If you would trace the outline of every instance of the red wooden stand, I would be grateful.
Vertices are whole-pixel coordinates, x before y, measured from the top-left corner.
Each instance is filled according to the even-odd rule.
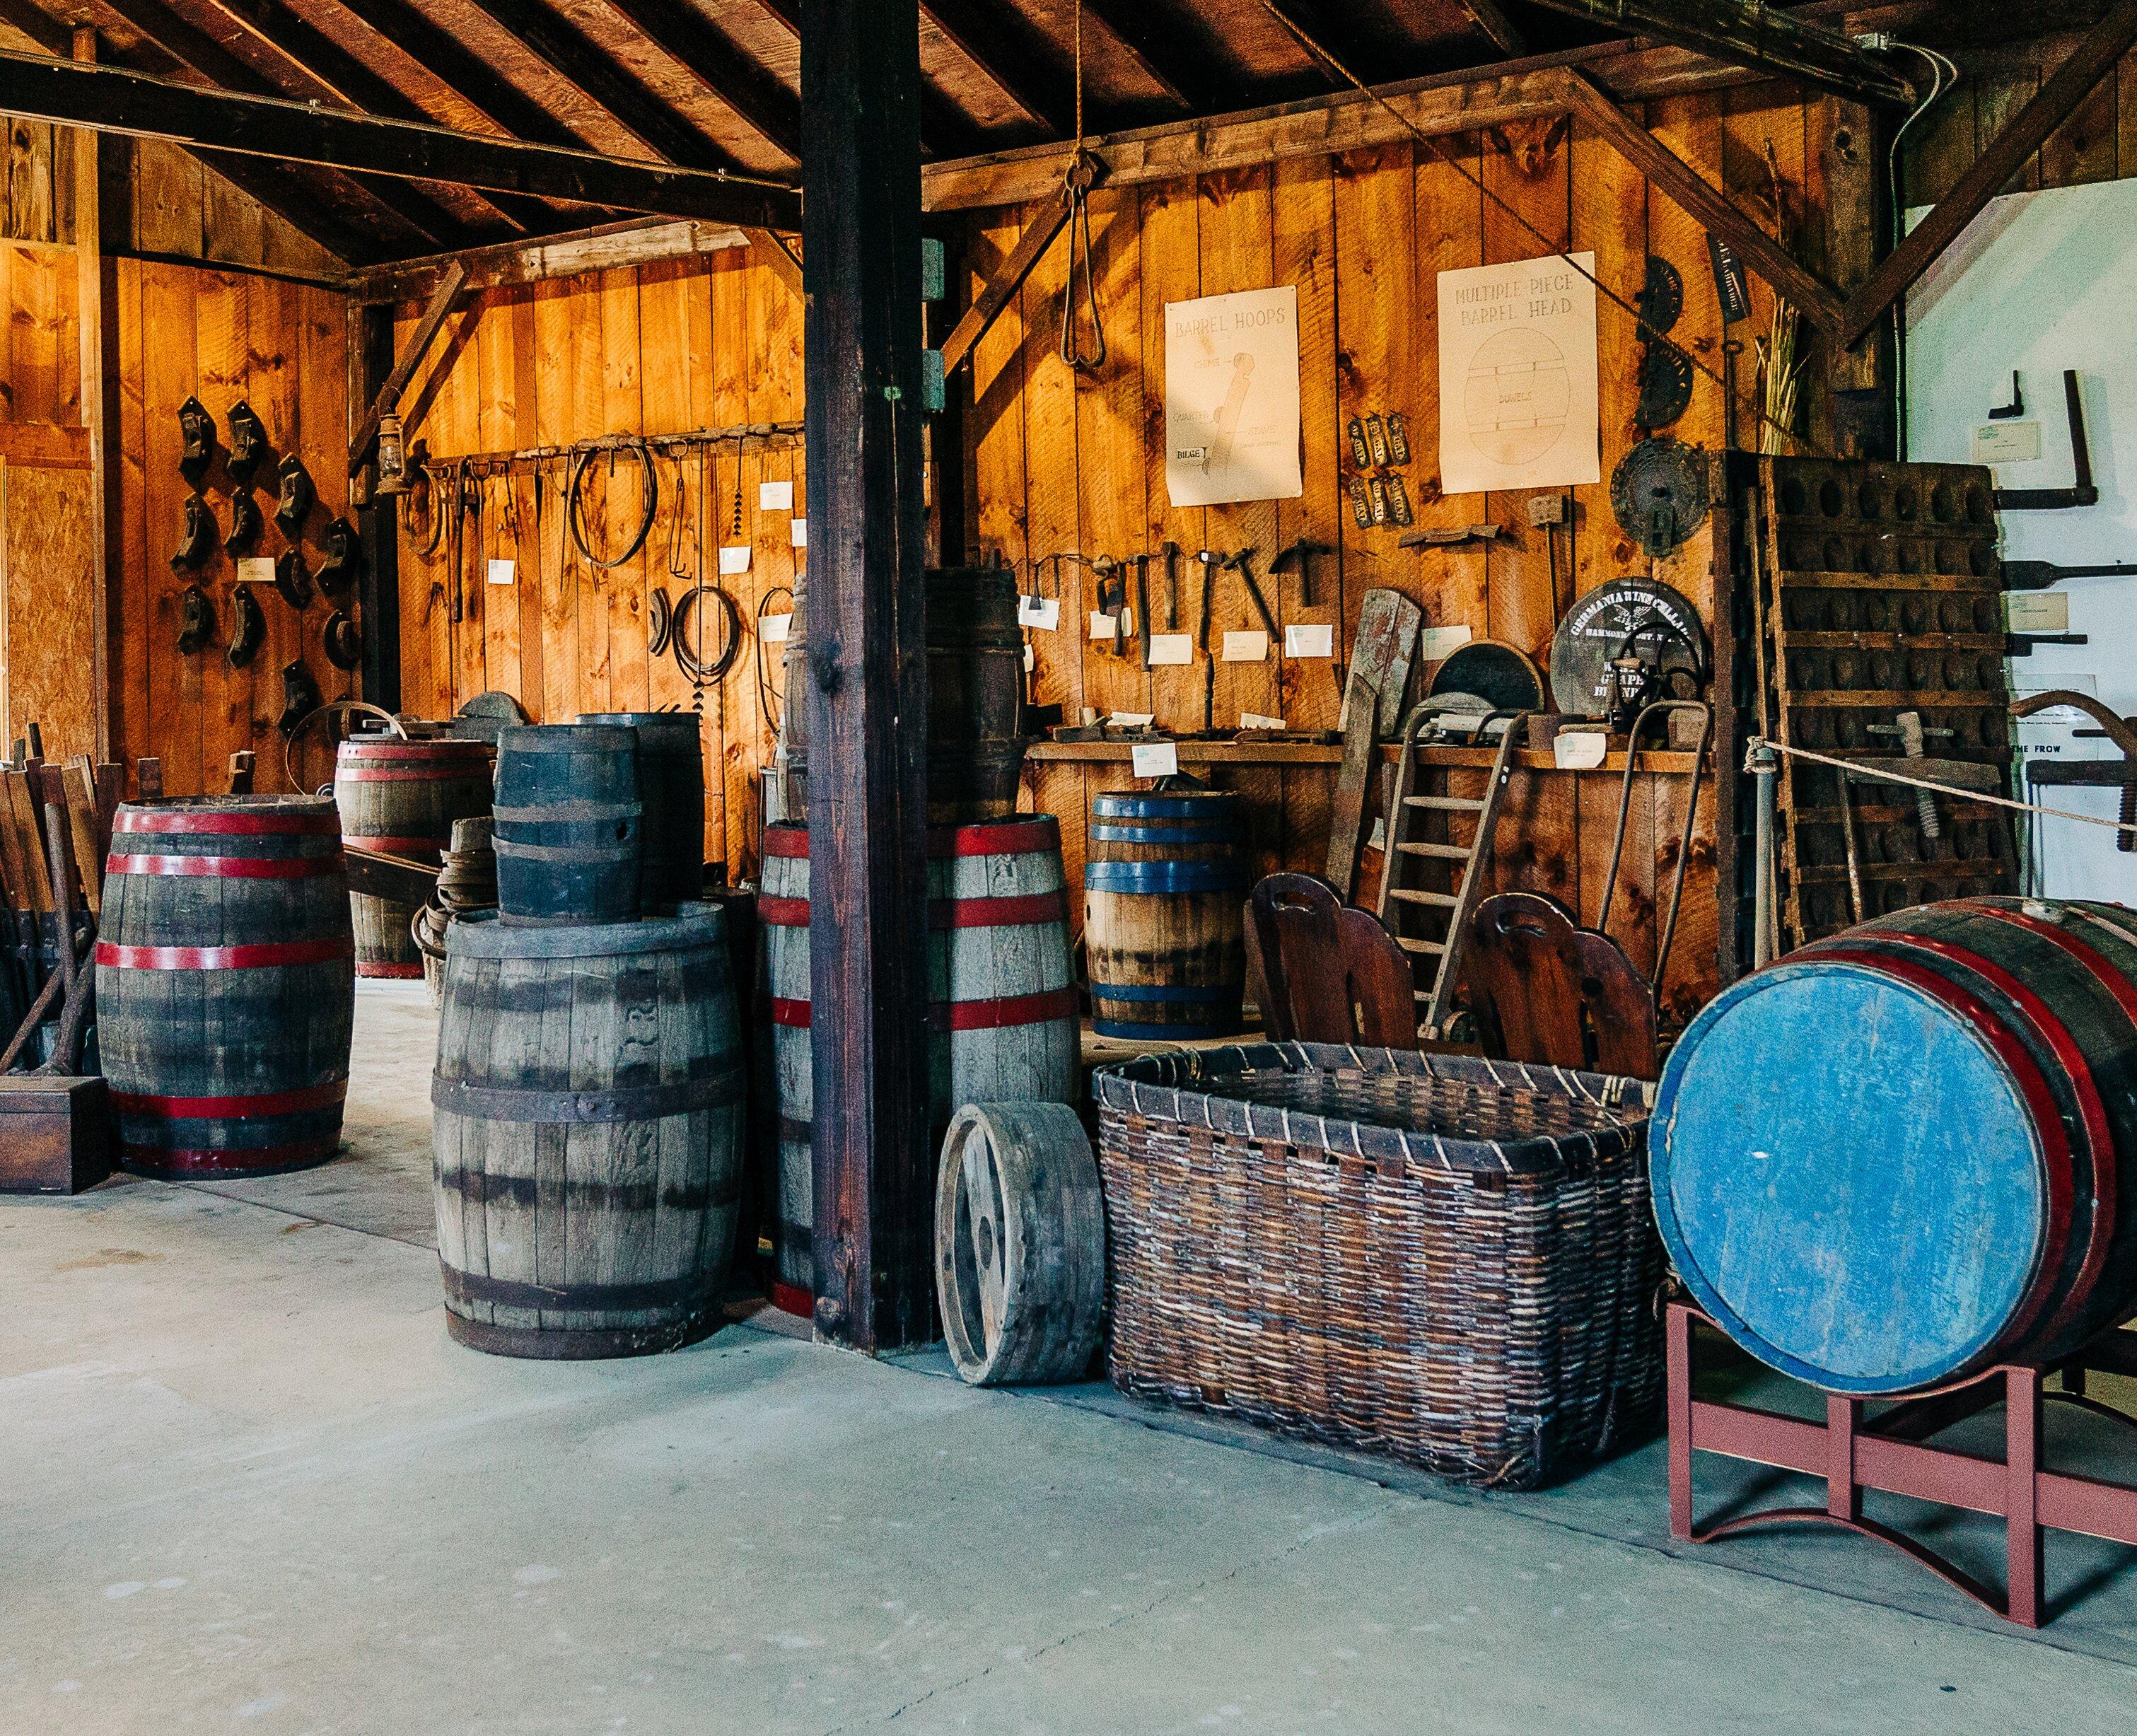
[[[2137,1420],[2085,1395],[2089,1371],[2137,1377],[2137,1335],[2109,1331],[2055,1370],[2006,1364],[1951,1388],[1887,1402],[1828,1393],[1823,1425],[1750,1407],[1693,1398],[1695,1328],[1717,1329],[1697,1310],[1677,1301],[1668,1306],[1667,1333],[1671,1527],[1677,1539],[1705,1544],[1755,1526],[1795,1523],[1825,1524],[1869,1537],[1896,1549],[2000,1616],[2027,1627],[2040,1627],[2044,1531],[2054,1528],[2137,1547],[2137,1487],[2043,1471],[2040,1466],[2043,1403],[2051,1398],[2137,1427]],[[2007,1522],[2007,1591],[2001,1596],[1912,1538],[1863,1515],[1862,1495],[1872,1489],[2003,1517]],[[1699,1530],[1693,1515],[1692,1454],[1695,1449],[1826,1479],[1826,1505],[1760,1510]],[[1935,1435],[2001,1401],[2006,1407],[2007,1457],[2000,1462],[1927,1444]],[[2046,1375],[2062,1373],[2063,1390],[2047,1390]]]

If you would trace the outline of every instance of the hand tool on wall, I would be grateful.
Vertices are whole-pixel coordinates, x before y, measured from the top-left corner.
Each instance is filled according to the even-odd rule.
[[[265,619],[250,585],[241,584],[233,586],[232,602],[236,624],[226,650],[226,661],[233,669],[247,666],[264,640],[266,630]]]
[[[354,620],[345,611],[338,609],[330,615],[323,630],[323,650],[331,665],[344,672],[354,671],[361,660],[362,642],[360,632]]]
[[[1135,569],[1135,628],[1139,644],[1142,667],[1146,671],[1151,668],[1150,639],[1147,567],[1154,556],[1144,552],[1129,558]]]
[[[2120,563],[2064,567],[2043,561],[2027,560],[2002,562],[2003,589],[2008,591],[2045,590],[2066,579],[2093,576],[2137,576],[2137,564]]]
[[[2137,720],[2120,717],[2093,696],[2068,690],[2052,690],[2028,696],[2011,706],[2011,717],[2016,722],[2050,709],[2075,708],[2094,720],[2097,728],[2074,732],[2076,737],[2110,740],[2124,756],[2120,761],[2026,759],[2025,769],[2027,783],[2036,786],[2062,785],[2120,786],[2120,821],[2125,826],[2137,824]],[[2125,830],[2117,834],[2117,849],[2124,853],[2137,853],[2137,834]]]
[[[241,485],[248,484],[267,455],[268,436],[260,417],[247,402],[241,400],[229,411],[230,437],[225,467],[232,479]]]
[[[264,527],[265,519],[256,498],[250,489],[240,488],[231,496],[232,517],[231,528],[221,544],[226,553],[236,555],[250,551]]]
[[[1280,650],[1280,636],[1273,615],[1255,576],[1251,562],[1258,550],[1250,547],[1236,552],[1221,562],[1219,570],[1231,570],[1238,572],[1268,639],[1272,654]]]
[[[2100,495],[2094,480],[2083,411],[2080,377],[2076,370],[2066,370],[2063,375],[2068,427],[2074,464],[2074,485],[2067,489],[1997,489],[1994,503],[1999,511],[2066,509],[2097,505]]]
[[[317,496],[314,483],[301,458],[293,453],[284,457],[279,468],[279,489],[275,519],[285,536],[293,541],[299,537]]]
[[[1870,724],[1867,728],[1869,734],[1896,737],[1901,742],[1903,756],[1911,762],[1923,760],[1927,737],[1950,737],[1954,732],[1949,728],[1925,728],[1919,712],[1907,711],[1899,713],[1894,724]],[[1941,825],[1933,795],[1925,789],[1915,791],[1918,821],[1924,837],[1933,839],[1941,837]]]
[[[1089,563],[1093,577],[1093,601],[1098,612],[1111,619],[1110,646],[1114,657],[1125,657],[1122,641],[1127,630],[1123,619],[1127,609],[1127,587],[1122,564],[1107,557],[1099,557]]]
[[[335,516],[327,525],[320,537],[326,557],[314,575],[322,589],[337,597],[354,585],[362,575],[362,547],[355,528],[345,517]]]
[[[1225,557],[1215,552],[1206,548],[1198,551],[1195,557],[1202,568],[1197,639],[1205,660],[1205,713],[1203,728],[1205,734],[1214,729],[1215,656],[1210,640],[1214,580]]]
[[[1068,208],[1068,263],[1062,307],[1059,348],[1060,357],[1073,370],[1093,373],[1103,367],[1108,355],[1093,257],[1087,198],[1103,170],[1097,157],[1079,149],[1065,173],[1064,195]],[[1087,349],[1077,320],[1079,299],[1086,306],[1093,347]],[[1081,277],[1083,294],[1078,296],[1078,280]]]
[[[1326,874],[1347,902],[1354,892],[1366,797],[1376,740],[1396,730],[1424,616],[1417,604],[1390,589],[1370,590],[1362,601],[1340,723],[1345,745],[1334,793]]]
[[[1316,607],[1313,593],[1312,562],[1317,557],[1336,552],[1333,545],[1302,537],[1285,547],[1273,560],[1270,569],[1273,575],[1295,569],[1298,575],[1300,605],[1304,607]]]
[[[207,594],[198,583],[187,584],[180,596],[181,628],[176,641],[176,649],[185,655],[202,651],[209,642],[213,629],[213,613]]]
[[[196,494],[184,499],[181,538],[168,562],[173,570],[198,569],[214,547],[216,527],[212,510],[204,498]]]
[[[274,582],[275,589],[293,610],[301,612],[308,605],[313,596],[311,577],[300,550],[291,548],[285,551],[275,561]]]
[[[1168,631],[1176,631],[1179,625],[1178,558],[1182,552],[1177,542],[1168,539],[1161,546],[1161,553],[1165,562],[1167,602],[1166,627]]]
[[[1439,547],[1456,546],[1467,542],[1496,542],[1503,533],[1504,527],[1497,523],[1481,523],[1464,526],[1424,528],[1400,539],[1398,547],[1409,548],[1424,547]]]
[[[303,719],[320,707],[323,698],[316,681],[299,657],[283,667],[282,673],[285,704],[276,725],[285,739],[291,736]]]
[[[178,468],[181,474],[196,489],[212,464],[216,445],[216,425],[212,416],[197,396],[188,396],[178,411],[183,443]]]

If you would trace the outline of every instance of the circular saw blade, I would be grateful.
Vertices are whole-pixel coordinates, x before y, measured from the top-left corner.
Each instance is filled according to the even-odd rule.
[[[1694,370],[1687,353],[1665,338],[1653,339],[1643,357],[1639,373],[1640,392],[1634,414],[1635,425],[1651,430],[1668,425],[1682,417],[1691,403],[1694,383]]]
[[[1550,672],[1552,703],[1563,715],[1601,717],[1606,709],[1606,669],[1631,634],[1633,650],[1662,669],[1689,669],[1704,683],[1709,655],[1706,635],[1695,605],[1674,587],[1650,580],[1628,576],[1606,583],[1581,596],[1560,624],[1552,640]]]

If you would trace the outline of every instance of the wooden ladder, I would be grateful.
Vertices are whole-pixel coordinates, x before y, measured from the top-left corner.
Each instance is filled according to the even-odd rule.
[[[1482,797],[1458,797],[1446,793],[1448,768],[1425,764],[1419,736],[1431,726],[1436,709],[1429,703],[1415,708],[1404,726],[1395,787],[1389,805],[1388,836],[1377,914],[1412,960],[1432,959],[1431,988],[1415,993],[1424,1011],[1419,1030],[1435,1037],[1443,1024],[1456,981],[1464,932],[1482,894],[1494,831],[1526,722],[1526,713],[1511,718],[1498,746]],[[1441,787],[1430,793],[1419,789],[1421,776],[1438,773]],[[1457,824],[1468,819],[1467,842],[1454,839]]]

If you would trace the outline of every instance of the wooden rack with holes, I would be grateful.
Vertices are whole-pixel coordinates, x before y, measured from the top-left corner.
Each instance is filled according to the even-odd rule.
[[[1920,715],[1927,756],[2003,768],[2009,761],[2009,703],[1993,484],[1982,467],[1766,457],[1760,460],[1753,552],[1756,729],[1779,742],[1844,760],[1896,761],[1907,750],[1890,731],[1906,712]],[[1935,837],[1903,786],[1858,784],[1831,768],[1794,760],[1779,780],[1778,846],[1784,949],[1823,936],[1868,917],[1940,899],[2012,891],[2016,883],[2014,846],[2008,821],[1988,804],[1935,797]]]

